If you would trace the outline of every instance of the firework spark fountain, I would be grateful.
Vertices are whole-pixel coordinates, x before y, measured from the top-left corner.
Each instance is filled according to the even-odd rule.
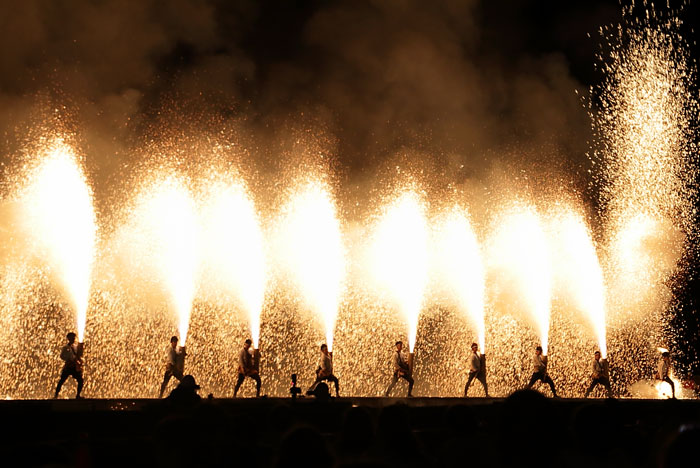
[[[335,203],[328,186],[320,180],[311,180],[300,185],[284,208],[279,222],[278,243],[278,260],[282,263],[312,311],[322,319],[328,350],[332,351],[334,329],[341,297],[346,267],[343,237]]]
[[[428,277],[428,264],[429,260],[428,247],[429,237],[425,203],[415,191],[406,191],[393,202],[385,207],[374,232],[369,254],[370,258],[372,276],[379,286],[388,293],[391,299],[397,304],[407,323],[409,351],[413,351],[416,342],[419,314],[421,310]]]
[[[259,347],[260,325],[260,318],[264,301],[266,282],[266,265],[263,236],[257,211],[245,185],[241,181],[231,183],[218,182],[210,185],[204,198],[202,213],[202,232],[200,238],[202,242],[202,257],[204,276],[202,283],[207,289],[224,293],[226,302],[233,296],[240,302],[247,315],[251,335],[255,349]]]
[[[445,293],[456,303],[460,312],[466,315],[476,328],[478,341],[481,352],[485,353],[485,328],[484,319],[485,297],[485,274],[480,246],[465,210],[455,206],[440,218],[435,236],[435,248],[434,252],[440,286],[446,289]]]
[[[666,306],[656,301],[661,283],[676,267],[688,235],[694,235],[693,209],[696,192],[693,186],[697,169],[691,162],[695,152],[691,124],[698,112],[697,99],[691,91],[696,70],[690,65],[688,46],[679,34],[681,19],[673,15],[659,14],[651,6],[643,20],[629,19],[625,28],[620,28],[609,37],[610,59],[602,63],[607,79],[594,93],[600,96],[601,112],[592,114],[602,143],[601,157],[604,169],[602,195],[610,241],[609,249],[614,292],[622,304],[618,309],[629,310],[629,304],[636,303],[635,308],[646,313]]]
[[[177,316],[181,347],[185,346],[188,332],[190,315],[195,292],[197,265],[197,214],[194,202],[188,189],[177,177],[169,176],[158,182],[143,193],[134,210],[136,228],[131,241],[135,245],[145,246],[146,250],[141,252],[151,262],[171,299]]]
[[[78,159],[72,148],[59,138],[48,143],[39,156],[40,162],[27,179],[27,184],[21,192],[21,223],[26,234],[40,250],[39,255],[44,258],[51,269],[56,272],[57,279],[66,291],[75,310],[78,339],[82,342],[84,337],[97,230],[96,218],[93,206],[92,192]]]
[[[556,273],[555,277],[566,295],[572,299],[576,308],[583,312],[591,323],[603,358],[607,358],[606,325],[606,307],[605,288],[603,274],[598,257],[595,244],[585,220],[577,213],[572,208],[560,210],[549,217],[549,229],[552,234],[555,254],[553,258]]]
[[[552,279],[550,252],[548,240],[538,213],[531,207],[519,204],[501,215],[489,251],[489,262],[499,271],[504,273],[507,282],[513,285],[524,302],[524,308],[534,322],[543,350],[543,354],[547,355],[550,318]]]

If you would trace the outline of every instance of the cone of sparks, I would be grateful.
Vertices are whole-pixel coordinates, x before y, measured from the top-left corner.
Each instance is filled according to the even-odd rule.
[[[66,292],[75,313],[76,327],[79,343],[84,341],[86,322],[97,233],[97,226],[92,193],[79,160],[72,148],[58,138],[49,142],[38,156],[38,164],[27,179],[28,183],[21,191],[20,200],[23,230],[40,250],[39,255],[56,276],[58,282]]]

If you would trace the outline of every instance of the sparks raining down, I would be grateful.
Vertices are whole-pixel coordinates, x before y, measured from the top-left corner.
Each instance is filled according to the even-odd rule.
[[[328,350],[332,351],[334,329],[341,297],[344,277],[346,272],[345,253],[340,223],[337,213],[335,202],[327,185],[316,179],[301,185],[284,208],[279,224],[280,228],[278,239],[279,258],[308,305],[322,320]]]
[[[418,194],[410,190],[401,195],[391,204],[386,206],[374,233],[370,254],[372,276],[379,286],[386,291],[392,300],[397,304],[407,323],[409,351],[413,351],[416,341],[419,314],[422,307],[428,276],[428,243],[429,239],[425,204]]]
[[[575,307],[585,314],[593,328],[600,352],[603,358],[607,358],[606,325],[606,307],[605,288],[603,275],[595,245],[588,227],[583,218],[571,208],[554,214],[549,219],[549,225],[553,238],[556,279],[565,296],[571,298]]]
[[[481,352],[485,353],[485,329],[484,318],[485,296],[485,274],[480,246],[465,210],[455,207],[442,216],[439,222],[435,238],[435,254],[439,281],[449,298],[457,304],[458,310],[464,314],[476,328],[478,342]]]
[[[203,287],[224,293],[226,302],[233,298],[239,302],[247,315],[249,327],[255,349],[259,347],[260,325],[260,318],[264,301],[266,282],[266,266],[263,236],[258,214],[245,186],[242,182],[230,183],[213,183],[208,188],[202,211],[202,258],[204,274],[202,281]]]
[[[23,222],[25,231],[40,249],[40,255],[45,258],[49,267],[56,272],[57,279],[67,293],[75,310],[78,339],[82,343],[84,337],[97,230],[92,193],[77,157],[72,148],[59,138],[50,143],[40,156],[41,160],[35,170],[28,178],[28,184],[24,189],[21,196]]]
[[[185,346],[188,332],[190,315],[195,292],[195,283],[197,267],[197,215],[195,205],[187,188],[176,177],[168,177],[154,186],[142,196],[134,212],[137,217],[139,239],[134,239],[135,244],[146,240],[150,251],[149,256],[171,300],[176,312],[181,346]]]
[[[543,354],[547,355],[550,318],[552,279],[550,251],[546,235],[539,217],[534,208],[523,206],[516,206],[501,217],[490,249],[490,260],[496,268],[504,273],[509,283],[514,287],[524,303],[524,308],[534,322],[543,350]]]
[[[601,110],[592,114],[602,145],[600,156],[604,167],[602,198],[607,223],[614,297],[620,298],[620,309],[628,309],[631,303],[644,312],[665,308],[665,304],[656,302],[662,283],[675,269],[690,235],[695,236],[693,213],[696,191],[694,184],[697,167],[692,162],[695,152],[692,124],[698,113],[696,93],[692,92],[695,70],[690,64],[688,46],[679,33],[681,22],[679,17],[656,13],[651,6],[644,20],[631,20],[608,37],[611,54],[601,65],[608,78],[592,93],[600,96]]]

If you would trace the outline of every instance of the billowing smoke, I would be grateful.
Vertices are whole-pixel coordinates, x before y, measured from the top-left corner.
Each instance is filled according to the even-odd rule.
[[[587,88],[573,80],[563,54],[521,42],[529,37],[517,15],[528,12],[526,6],[511,2],[507,12],[476,0],[424,2],[418,0],[309,2],[301,6],[279,2],[195,0],[74,2],[59,6],[43,0],[31,0],[4,9],[0,36],[0,127],[6,131],[0,141],[0,158],[13,154],[35,122],[56,119],[77,132],[95,177],[97,197],[109,190],[109,184],[138,158],[136,148],[146,140],[173,138],[172,132],[198,133],[206,131],[247,144],[263,169],[280,156],[278,143],[287,139],[292,129],[306,131],[307,138],[334,135],[334,157],[360,182],[383,161],[410,148],[409,163],[430,158],[452,180],[463,181],[490,168],[494,160],[562,155],[575,161],[575,168],[584,165],[589,121],[574,90]],[[600,23],[601,11],[580,14],[581,38]],[[551,31],[552,39],[566,46],[574,32]]]

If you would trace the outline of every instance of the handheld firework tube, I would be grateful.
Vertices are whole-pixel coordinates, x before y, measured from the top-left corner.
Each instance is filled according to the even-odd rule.
[[[179,366],[182,373],[184,375],[185,366],[186,346],[180,346],[180,353],[178,353]]]
[[[77,345],[77,354],[76,369],[79,373],[83,371],[83,361],[82,357],[84,353],[84,342],[79,342]]]
[[[259,349],[255,348],[254,347],[253,354],[253,368],[259,375],[260,367],[260,362],[261,354]]]
[[[603,368],[603,373],[602,373],[604,377],[609,379],[609,364],[607,358],[602,358],[601,360],[602,370]]]
[[[414,360],[415,354],[414,352],[410,352],[409,354],[408,361],[409,372],[409,376],[412,376],[414,367]]]
[[[486,361],[485,354],[481,354],[480,357],[480,367],[478,375],[478,377],[483,377],[485,380],[486,374]]]

